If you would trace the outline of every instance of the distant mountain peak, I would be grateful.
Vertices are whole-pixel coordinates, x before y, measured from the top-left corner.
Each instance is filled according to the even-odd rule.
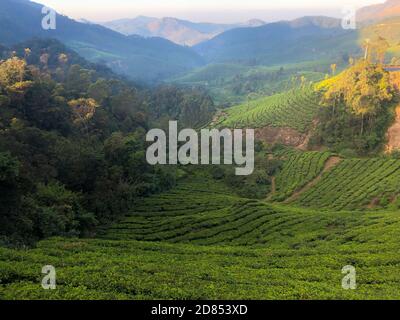
[[[125,35],[130,35],[137,34],[146,37],[161,37],[169,40],[177,44],[192,46],[204,41],[208,40],[228,30],[241,27],[257,27],[265,24],[264,21],[257,19],[253,19],[241,24],[227,24],[205,23],[198,23],[180,19],[173,17],[154,18],[143,16],[139,16],[132,19],[122,19],[108,22],[101,24],[104,26]]]
[[[262,20],[258,19],[251,19],[249,20],[244,24],[251,27],[256,27],[261,26],[266,24],[266,22]]]

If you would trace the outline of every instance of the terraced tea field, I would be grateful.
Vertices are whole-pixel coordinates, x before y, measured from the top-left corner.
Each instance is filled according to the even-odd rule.
[[[302,194],[295,202],[296,205],[319,208],[328,208],[336,210],[354,210],[367,208],[375,202],[380,200],[383,206],[387,206],[397,201],[397,198],[400,193],[400,160],[373,158],[375,159],[346,159],[331,170],[325,173],[317,184]]]
[[[177,189],[144,200],[125,218],[107,230],[100,239],[51,239],[40,242],[36,248],[27,250],[0,249],[0,298],[7,299],[232,299],[400,299],[400,271],[400,215],[396,212],[338,212],[296,208],[259,201],[239,198],[221,183],[195,176],[183,182]],[[41,288],[41,268],[45,265],[53,265],[57,272],[57,289],[48,291]],[[357,271],[357,290],[343,290],[341,286],[343,275],[340,270],[347,265],[353,265]],[[311,156],[317,163],[317,154]]]
[[[394,213],[378,213],[363,215],[352,213],[326,213],[322,215],[312,211],[292,210],[260,204],[275,213],[276,225],[264,223],[264,244],[254,246],[233,246],[230,235],[234,235],[237,230],[245,231],[246,227],[227,222],[233,228],[221,238],[221,242],[213,245],[200,245],[160,242],[140,242],[129,240],[104,240],[53,239],[40,242],[36,249],[22,250],[0,249],[0,298],[5,299],[208,299],[367,299],[400,298],[400,272],[399,238],[400,216]],[[41,267],[48,264],[55,266],[57,271],[57,289],[48,291],[41,288]],[[357,290],[346,291],[341,288],[342,268],[348,264],[357,268]],[[255,241],[258,237],[253,233],[252,237]]]
[[[289,149],[288,151],[285,151],[276,155],[277,157],[285,160],[284,164],[278,175],[276,177],[276,189],[274,194],[272,195],[271,200],[278,201],[282,201],[286,199],[296,191],[300,189],[317,177],[323,170],[327,161],[333,155],[329,152],[303,152]]]
[[[233,107],[225,111],[226,115],[219,120],[219,122],[213,125],[218,127],[241,128],[260,128],[269,126],[278,127],[291,128],[303,133],[309,129],[319,109],[319,94],[315,92],[313,87],[292,90],[284,93],[271,96]]]

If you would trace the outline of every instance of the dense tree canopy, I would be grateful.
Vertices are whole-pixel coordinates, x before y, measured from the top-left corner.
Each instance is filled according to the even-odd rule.
[[[384,138],[384,133],[390,120],[392,103],[397,100],[397,90],[393,85],[388,72],[385,71],[383,65],[371,63],[366,60],[363,60],[356,63],[346,70],[337,76],[329,79],[320,84],[319,88],[323,90],[322,104],[327,107],[322,113],[320,117],[319,143],[328,145],[342,144],[342,147],[347,144],[346,148],[354,148],[363,153],[373,150],[381,144]]]
[[[212,100],[202,92],[170,88],[153,91],[138,87],[114,75],[106,69],[89,64],[57,42],[49,40],[31,41],[29,47],[17,47],[2,54],[4,58],[0,64],[0,242],[26,243],[42,238],[57,235],[85,235],[95,232],[96,226],[113,220],[135,204],[138,198],[171,186],[175,180],[175,171],[170,168],[151,167],[145,160],[145,135],[150,126],[160,126],[164,120],[164,111],[171,118],[177,119],[186,125],[197,125],[205,123],[213,110]]]

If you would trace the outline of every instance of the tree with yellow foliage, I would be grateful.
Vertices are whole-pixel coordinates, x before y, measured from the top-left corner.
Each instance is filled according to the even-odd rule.
[[[394,97],[394,89],[390,81],[390,74],[384,70],[382,65],[372,64],[366,61],[360,61],[352,67],[347,70],[330,82],[323,96],[323,103],[334,108],[343,103],[348,108],[350,112],[361,118],[361,123],[360,134],[363,135],[364,129],[364,122],[365,118],[375,116],[381,106],[385,103],[392,101]]]
[[[69,105],[72,109],[77,117],[75,120],[80,121],[85,120],[85,121],[89,120],[94,116],[95,112],[95,111],[98,106],[97,102],[94,99],[90,98],[81,98],[73,100],[72,100],[68,102]]]
[[[26,71],[26,65],[27,67],[26,61],[17,57],[14,57],[0,63],[0,86],[6,88],[13,85],[18,82],[23,82]]]
[[[24,56],[26,60],[31,54],[31,49],[29,48],[25,48],[24,51]]]
[[[362,46],[364,48],[365,52],[364,56],[364,60],[371,63],[375,61],[375,62],[383,64],[385,63],[385,58],[387,50],[391,47],[389,43],[386,39],[379,35],[378,35],[373,39],[366,39],[363,41]]]
[[[100,106],[98,104],[94,99],[90,98],[78,98],[80,99],[75,99],[68,102],[68,104],[71,108],[73,112],[74,116],[73,120],[75,124],[82,124],[84,127],[87,134],[89,133],[88,124],[88,123],[95,113],[97,108]]]
[[[68,63],[68,58],[67,54],[62,53],[58,56],[58,60],[61,65],[64,66]]]

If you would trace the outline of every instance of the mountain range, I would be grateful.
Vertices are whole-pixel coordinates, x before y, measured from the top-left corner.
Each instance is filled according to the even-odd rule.
[[[53,30],[44,30],[41,24],[43,17],[42,11],[43,5],[26,0],[0,0],[0,44],[8,47],[33,38],[55,38],[91,62],[105,64],[116,72],[138,82],[159,83],[176,76],[182,75],[194,69],[213,63],[236,63],[244,65],[279,65],[307,61],[332,61],[345,60],[350,55],[358,56],[361,52],[359,39],[365,34],[369,36],[383,32],[396,52],[400,50],[398,46],[400,42],[399,35],[390,30],[398,30],[398,22],[384,23],[374,23],[374,21],[400,15],[400,0],[389,0],[384,4],[367,7],[358,11],[358,18],[368,25],[356,30],[344,30],[339,19],[324,17],[305,17],[291,21],[284,21],[266,24],[262,21],[255,20],[242,24],[231,24],[195,23],[188,21],[171,18],[160,19],[141,16],[135,19],[128,19],[105,23],[107,27],[84,20],[80,22],[59,14],[57,16],[57,28]]]
[[[262,64],[267,65],[336,58],[344,54],[355,54],[360,50],[357,43],[358,32],[354,30],[344,30],[339,19],[324,17],[306,17],[292,21],[276,22],[253,28],[242,28],[230,30],[210,40],[194,46],[194,50],[199,54],[209,63],[234,62],[249,64]]]
[[[192,69],[204,64],[202,58],[192,50],[175,44],[165,39],[159,38],[146,38],[138,36],[127,36],[96,24],[81,23],[62,15],[57,15],[55,30],[43,30],[42,25],[43,16],[42,11],[43,5],[26,0],[0,0],[0,44],[8,46],[34,38],[54,38],[62,42],[79,53],[83,57],[93,62],[104,63],[115,71],[125,75],[134,80],[144,82],[155,82]]]
[[[264,21],[256,19],[250,20],[244,23],[234,24],[197,23],[170,17],[160,18],[162,19],[143,16],[139,16],[133,19],[123,19],[102,23],[103,26],[126,35],[139,35],[145,37],[161,37],[169,40],[177,44],[188,46],[192,46],[199,43],[210,39],[228,30],[241,27],[255,27],[265,24]]]

